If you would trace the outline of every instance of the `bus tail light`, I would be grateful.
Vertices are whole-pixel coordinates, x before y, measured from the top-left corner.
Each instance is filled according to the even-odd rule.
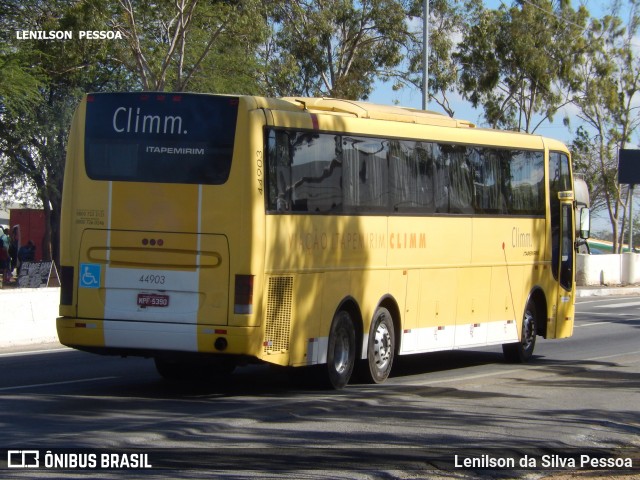
[[[61,266],[60,271],[60,281],[61,285],[60,294],[60,301],[61,305],[72,305],[73,301],[73,291],[74,287],[73,283],[74,279],[74,267],[68,266]]]
[[[235,275],[235,289],[234,312],[236,314],[253,314],[253,289],[254,275]]]

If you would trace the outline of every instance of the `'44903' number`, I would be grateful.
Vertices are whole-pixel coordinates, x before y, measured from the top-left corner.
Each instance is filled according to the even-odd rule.
[[[163,285],[165,282],[165,276],[163,275],[158,275],[149,274],[145,275],[142,275],[139,279],[139,283],[158,285]]]

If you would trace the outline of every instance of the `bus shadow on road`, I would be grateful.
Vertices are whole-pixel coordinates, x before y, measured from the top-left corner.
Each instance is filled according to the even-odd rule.
[[[604,389],[611,389],[640,390],[640,373],[630,370],[629,366],[624,364],[610,361],[594,360],[574,360],[564,361],[552,359],[538,358],[531,364],[547,374],[538,378],[524,378],[516,380],[534,386],[555,388]]]
[[[448,371],[492,364],[505,364],[503,353],[466,350],[459,350],[453,351],[426,353],[397,357],[390,378],[407,377],[417,375]]]
[[[213,396],[236,397],[255,395],[263,396],[276,395],[314,395],[320,392],[333,392],[332,388],[326,383],[326,366],[322,365],[310,367],[280,367],[263,364],[238,367],[234,373],[226,376],[172,382],[167,381],[158,377],[144,383],[131,384],[131,389],[120,390],[123,395],[160,395],[166,397],[196,396],[200,395]],[[495,365],[507,366],[500,352],[470,351],[438,352],[397,357],[391,374],[387,383],[394,383],[394,380],[410,381],[414,378],[423,382],[432,374],[476,367]],[[364,387],[383,389],[388,385],[370,385],[363,381],[357,367],[346,391]],[[366,368],[365,364],[359,364],[358,368]]]

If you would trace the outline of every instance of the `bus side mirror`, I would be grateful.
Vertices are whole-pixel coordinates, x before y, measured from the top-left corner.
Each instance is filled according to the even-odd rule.
[[[590,211],[588,207],[583,207],[580,209],[579,228],[580,238],[585,240],[589,238],[590,232]]]

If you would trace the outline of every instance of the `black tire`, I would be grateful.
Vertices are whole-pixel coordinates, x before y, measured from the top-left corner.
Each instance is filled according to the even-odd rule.
[[[331,326],[328,343],[327,360],[327,377],[330,387],[337,389],[341,389],[345,387],[349,381],[353,372],[356,348],[355,343],[355,328],[351,317],[348,312],[341,310],[335,316]]]
[[[512,363],[526,363],[532,358],[535,346],[537,331],[537,325],[538,315],[535,303],[530,299],[527,304],[523,316],[521,336],[521,341],[508,344],[503,344],[503,353],[506,360]]]
[[[381,307],[376,310],[371,326],[368,341],[367,354],[367,358],[361,369],[361,376],[363,380],[368,383],[383,383],[388,377],[391,371],[394,359],[395,349],[395,334],[392,316],[386,308]]]

